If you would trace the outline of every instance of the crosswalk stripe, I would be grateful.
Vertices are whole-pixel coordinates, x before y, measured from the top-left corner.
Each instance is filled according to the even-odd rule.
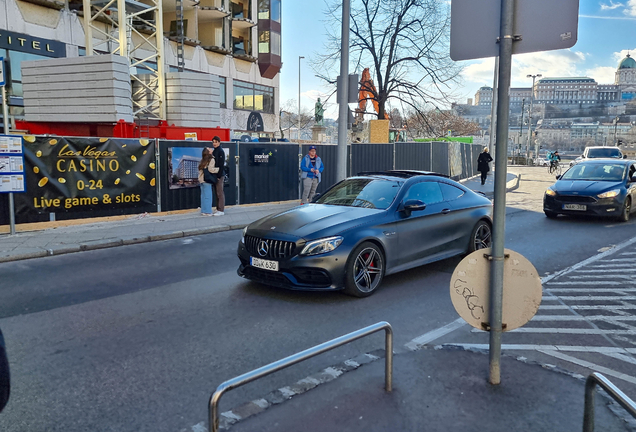
[[[583,360],[552,350],[538,350],[538,351],[550,356],[575,364],[576,364],[601,373],[605,375],[612,376],[633,384],[636,384],[636,378],[614,370]]]
[[[584,288],[585,292],[636,292],[636,288],[625,288],[618,287],[614,288]],[[569,288],[550,288],[549,291],[554,293],[555,292],[569,292],[580,291],[580,288],[571,287]]]
[[[604,347],[576,346],[564,345],[545,345],[523,344],[502,344],[501,346],[502,350],[514,350],[518,351],[531,350],[535,351],[540,350],[553,350],[565,352],[578,352],[593,353],[610,354],[614,353],[619,354],[636,354],[636,348]],[[441,346],[448,347],[460,347],[466,349],[479,349],[481,350],[489,348],[489,344],[459,343],[446,343]]]
[[[625,310],[636,309],[636,305],[574,305],[570,306],[566,305],[541,305],[539,310],[558,310],[563,309],[586,310],[593,310],[597,309],[606,310]]]
[[[531,319],[534,321],[600,321],[636,321],[636,316],[611,316],[603,315],[589,316],[567,315],[537,315]]]

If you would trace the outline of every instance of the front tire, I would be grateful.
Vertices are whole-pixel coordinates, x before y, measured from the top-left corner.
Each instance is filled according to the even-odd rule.
[[[382,252],[378,246],[370,242],[365,242],[356,247],[349,257],[346,268],[344,293],[357,297],[366,297],[372,294],[380,285],[385,272],[384,263],[384,258]]]
[[[631,197],[626,197],[624,205],[621,214],[619,217],[619,221],[624,222],[625,222],[629,221],[630,217],[631,209]]]
[[[477,250],[483,249],[491,247],[492,243],[492,230],[490,225],[486,221],[482,220],[476,224],[471,234],[469,246],[468,253],[471,253]]]

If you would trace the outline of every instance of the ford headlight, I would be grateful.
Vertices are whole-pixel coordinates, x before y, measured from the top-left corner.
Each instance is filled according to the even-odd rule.
[[[615,197],[620,194],[620,189],[615,189],[610,191],[597,195],[598,198],[610,198]]]
[[[329,252],[334,250],[343,242],[343,237],[337,236],[336,237],[332,237],[321,239],[307,243],[301,252],[301,255],[315,255]]]
[[[547,195],[551,196],[555,196],[556,194],[556,192],[550,188],[548,188],[545,193]]]

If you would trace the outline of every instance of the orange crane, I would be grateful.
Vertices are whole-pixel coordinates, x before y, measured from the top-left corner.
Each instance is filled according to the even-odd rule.
[[[376,99],[377,93],[374,83],[370,75],[369,68],[365,68],[362,73],[360,84],[358,108],[356,108],[356,124],[361,125],[363,120],[364,113],[366,112],[366,105],[368,100],[372,101],[376,113],[379,113],[379,105]],[[389,119],[388,115],[385,111],[384,115],[384,119]]]

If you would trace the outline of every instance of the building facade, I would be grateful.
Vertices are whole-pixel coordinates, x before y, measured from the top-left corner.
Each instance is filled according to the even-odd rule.
[[[128,50],[147,44],[152,32],[149,27],[162,29],[161,69],[142,49],[131,58],[131,75],[141,75],[160,70],[170,73],[180,72],[212,75],[218,84],[218,125],[201,122],[200,127],[218,127],[231,129],[236,137],[247,133],[272,136],[279,128],[279,73],[281,66],[281,0],[205,0],[183,3],[183,44],[178,44],[177,13],[174,1],[159,0],[156,10],[160,10],[163,20],[159,23],[146,13],[134,14],[128,44]],[[0,0],[0,57],[4,58],[8,79],[9,119],[23,119],[25,114],[21,67],[23,61],[53,58],[79,57],[87,54],[86,20],[81,0],[60,1],[56,0]],[[117,51],[117,40],[112,35],[117,23],[117,10],[111,1],[112,13],[103,14],[91,22],[92,36],[89,40],[96,53]],[[151,0],[140,0],[139,5],[150,8],[154,4]],[[138,2],[126,2],[126,8],[135,6]],[[255,128],[253,118],[259,118]],[[110,3],[104,2],[101,8]]]

